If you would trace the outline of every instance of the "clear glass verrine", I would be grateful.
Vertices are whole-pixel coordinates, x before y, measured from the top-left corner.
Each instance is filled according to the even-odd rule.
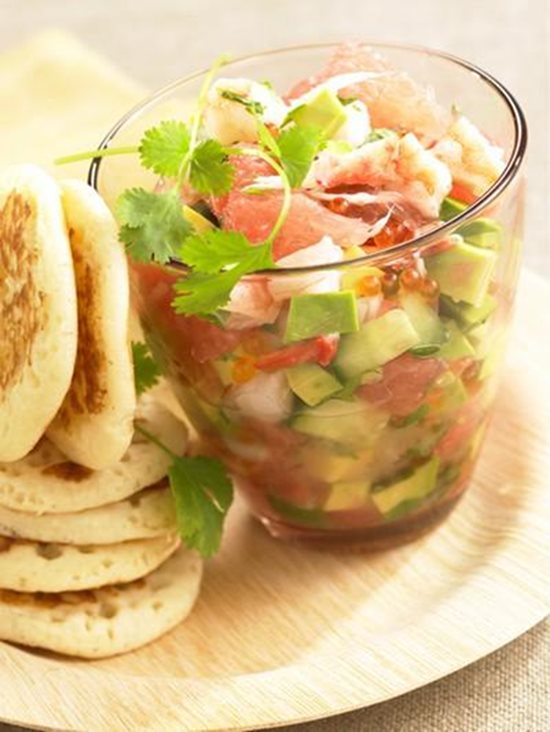
[[[526,127],[520,108],[504,87],[483,71],[459,59],[423,49],[383,45],[378,47],[390,61],[420,82],[433,86],[442,105],[459,104],[463,113],[505,152],[506,167],[497,182],[476,200],[421,237],[339,263],[257,272],[238,285],[245,312],[265,305],[266,294],[277,302],[272,321],[260,324],[226,311],[219,325],[197,317],[177,315],[172,306],[174,281],[186,273],[181,265],[132,264],[133,297],[147,339],[203,443],[201,448],[224,459],[249,507],[273,535],[316,546],[378,548],[408,540],[431,528],[450,511],[469,483],[491,413],[511,317],[521,249],[523,186],[520,170],[526,144]],[[335,340],[324,336],[290,339],[285,331],[290,303],[302,285],[308,290],[337,280],[341,291],[352,293],[362,329]],[[136,144],[144,130],[164,119],[189,116],[205,74],[201,72],[168,86],[128,113],[105,138],[100,147]],[[239,60],[224,68],[224,75],[270,80],[281,93],[320,67],[333,47],[323,45],[279,50]],[[94,159],[89,179],[111,206],[124,188],[139,185],[152,188],[159,182],[132,157]]]

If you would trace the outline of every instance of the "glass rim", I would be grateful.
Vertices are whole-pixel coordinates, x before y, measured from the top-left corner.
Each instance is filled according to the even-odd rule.
[[[263,269],[246,276],[264,274],[281,275],[330,270],[378,262],[423,249],[452,233],[460,226],[472,220],[505,191],[515,178],[524,159],[527,145],[527,124],[523,111],[512,93],[491,74],[475,64],[452,54],[420,45],[361,41],[361,45],[382,49],[402,50],[439,58],[470,71],[501,97],[512,119],[515,136],[513,146],[506,166],[495,182],[478,198],[462,212],[431,230],[413,238],[386,248],[368,252],[363,256],[339,262],[293,267]],[[168,94],[185,85],[204,76],[209,68],[200,70],[179,78],[160,88],[137,103],[124,114],[104,136],[98,146],[98,151],[107,148],[117,135],[125,126]],[[333,49],[342,44],[336,42],[292,45],[248,54],[231,59],[223,68],[229,69],[236,64],[299,51]],[[99,192],[98,179],[103,157],[92,158],[86,182]],[[171,260],[169,266],[181,270],[188,270],[187,265],[177,260]]]

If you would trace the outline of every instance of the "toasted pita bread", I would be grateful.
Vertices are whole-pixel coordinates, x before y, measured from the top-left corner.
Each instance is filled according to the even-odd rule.
[[[70,385],[75,361],[77,341],[77,311],[74,272],[59,190],[53,180],[38,168],[28,164],[5,169],[0,175],[0,461],[17,461],[33,448],[58,410]]]
[[[0,463],[0,506],[20,512],[28,512],[36,514],[51,513],[72,513],[120,501],[161,480],[166,474],[171,461],[171,457],[136,431],[132,443],[120,462],[113,466],[99,471],[93,471],[68,461],[62,453],[45,438],[24,458],[14,463]],[[136,421],[157,437],[176,454],[183,454],[187,446],[187,428],[165,408],[156,403],[148,394],[140,398]]]
[[[11,538],[23,538],[39,542],[81,545],[96,545],[113,544],[131,540],[156,537],[176,531],[175,509],[167,479],[123,501],[105,506],[75,513],[37,515],[15,511],[0,507],[0,536]]]
[[[198,594],[202,573],[202,562],[197,555],[182,548],[158,569],[146,577],[129,584],[73,593],[37,595],[0,590],[0,639],[20,644],[48,649],[55,652],[85,658],[103,658],[133,650],[154,640],[173,628],[189,614]]]
[[[122,244],[118,241],[117,226],[112,214],[98,194],[81,181],[66,181],[61,183],[63,207],[71,245],[78,300],[78,343],[75,367],[70,388],[58,413],[47,432],[49,438],[69,459],[88,468],[99,470],[112,466],[121,459],[131,443],[136,399],[129,339],[129,286],[127,262]]]
[[[25,540],[0,538],[0,588],[23,592],[56,592],[77,591],[133,581],[153,571],[177,549],[180,541],[174,534],[160,537],[101,546],[76,546],[30,542]]]

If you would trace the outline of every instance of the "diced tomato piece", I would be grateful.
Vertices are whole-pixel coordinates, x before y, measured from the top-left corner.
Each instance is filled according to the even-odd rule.
[[[466,404],[456,418],[454,423],[441,439],[435,449],[435,453],[440,457],[442,461],[451,460],[461,455],[468,446],[468,442],[473,435],[480,424],[484,415],[475,408],[475,405]]]
[[[469,205],[473,204],[477,199],[477,197],[472,191],[462,184],[458,183],[454,183],[450,192],[450,196]]]
[[[257,368],[264,371],[274,371],[310,362],[316,362],[323,366],[329,365],[335,356],[338,345],[338,336],[319,336],[317,338],[293,344],[272,352],[259,358],[256,363]]]

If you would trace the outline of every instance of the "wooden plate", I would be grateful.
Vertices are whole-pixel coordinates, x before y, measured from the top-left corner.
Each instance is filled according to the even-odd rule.
[[[547,568],[544,564],[545,533],[548,527],[548,486],[550,471],[550,380],[547,369],[550,353],[546,320],[550,299],[550,286],[533,275],[523,275],[515,334],[493,424],[471,489],[447,522],[432,534],[406,547],[378,555],[334,556],[297,549],[272,540],[239,507],[233,514],[222,554],[208,564],[202,595],[189,621],[158,642],[138,652],[104,662],[69,661],[0,644],[0,718],[24,725],[99,732],[127,732],[131,730],[244,730],[314,719],[383,701],[449,674],[507,643],[543,618],[548,609]]]

